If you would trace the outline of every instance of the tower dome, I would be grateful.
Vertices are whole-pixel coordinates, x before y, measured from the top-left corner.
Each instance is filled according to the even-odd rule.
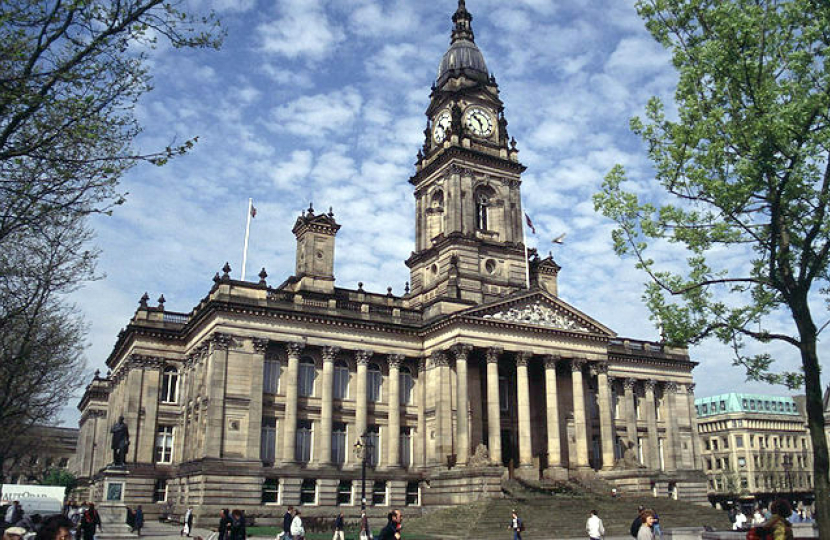
[[[482,53],[475,43],[471,25],[472,15],[467,11],[464,0],[459,0],[458,9],[453,16],[454,28],[452,34],[451,45],[443,57],[438,70],[437,79],[437,85],[440,86],[451,77],[463,74],[471,78],[487,81],[489,77],[489,72]]]

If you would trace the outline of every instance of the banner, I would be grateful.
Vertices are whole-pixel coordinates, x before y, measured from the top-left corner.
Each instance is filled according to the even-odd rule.
[[[3,501],[11,502],[15,501],[19,501],[26,516],[31,516],[37,514],[44,516],[61,513],[65,496],[65,487],[57,486],[3,484],[1,497]]]

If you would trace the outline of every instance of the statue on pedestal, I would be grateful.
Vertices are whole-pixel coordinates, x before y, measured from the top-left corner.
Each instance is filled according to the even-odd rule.
[[[112,435],[111,444],[111,448],[113,451],[113,465],[123,467],[125,464],[126,456],[129,446],[129,431],[127,426],[124,421],[124,417],[121,416],[111,430]]]

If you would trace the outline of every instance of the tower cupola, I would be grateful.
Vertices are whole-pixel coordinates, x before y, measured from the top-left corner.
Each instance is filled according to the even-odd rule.
[[[454,76],[463,75],[486,83],[489,79],[489,72],[483,55],[475,43],[471,23],[473,17],[466,8],[465,0],[459,0],[458,8],[452,18],[454,25],[450,47],[444,55],[440,64],[437,77],[437,86],[441,86],[449,79]]]

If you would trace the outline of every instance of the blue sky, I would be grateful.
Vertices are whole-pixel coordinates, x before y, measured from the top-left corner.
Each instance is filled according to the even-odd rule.
[[[89,321],[88,367],[102,369],[120,328],[126,325],[145,290],[154,302],[163,292],[170,310],[187,312],[209,291],[213,274],[228,260],[239,277],[248,197],[259,211],[252,226],[247,279],[265,267],[274,286],[294,271],[293,221],[311,200],[319,210],[332,207],[342,227],[337,239],[335,269],[338,286],[354,288],[362,280],[367,290],[401,293],[409,273],[403,262],[413,249],[414,199],[408,182],[423,135],[429,91],[449,39],[456,0],[424,2],[413,0],[189,0],[193,10],[216,9],[229,35],[221,52],[182,51],[163,46],[150,54],[155,89],[143,98],[136,113],[145,128],[137,147],[148,152],[198,135],[196,149],[162,168],[142,166],[131,171],[122,183],[129,200],[111,217],[92,220],[102,254],[99,269],[106,278],[88,285],[72,297]],[[644,276],[612,252],[609,221],[594,212],[591,198],[614,163],[625,164],[640,195],[656,196],[643,146],[628,130],[628,118],[641,113],[652,94],[670,102],[676,79],[668,54],[648,35],[630,0],[512,0],[468,0],[477,42],[500,85],[511,135],[517,138],[521,161],[529,167],[523,178],[523,204],[539,232],[527,240],[545,253],[552,249],[560,266],[560,296],[622,335],[640,339],[659,339],[641,300]],[[714,341],[692,349],[698,397],[736,390],[786,394],[784,388],[745,384],[742,369],[732,367],[731,351]],[[795,349],[772,345],[784,368],[792,369],[798,361]],[[655,246],[656,257],[672,265],[682,254],[671,246]],[[553,247],[549,241],[563,232],[568,234],[565,245]],[[792,325],[782,316],[775,326],[793,334]],[[74,398],[63,420],[75,423]],[[820,345],[820,356],[827,357],[827,345]]]

